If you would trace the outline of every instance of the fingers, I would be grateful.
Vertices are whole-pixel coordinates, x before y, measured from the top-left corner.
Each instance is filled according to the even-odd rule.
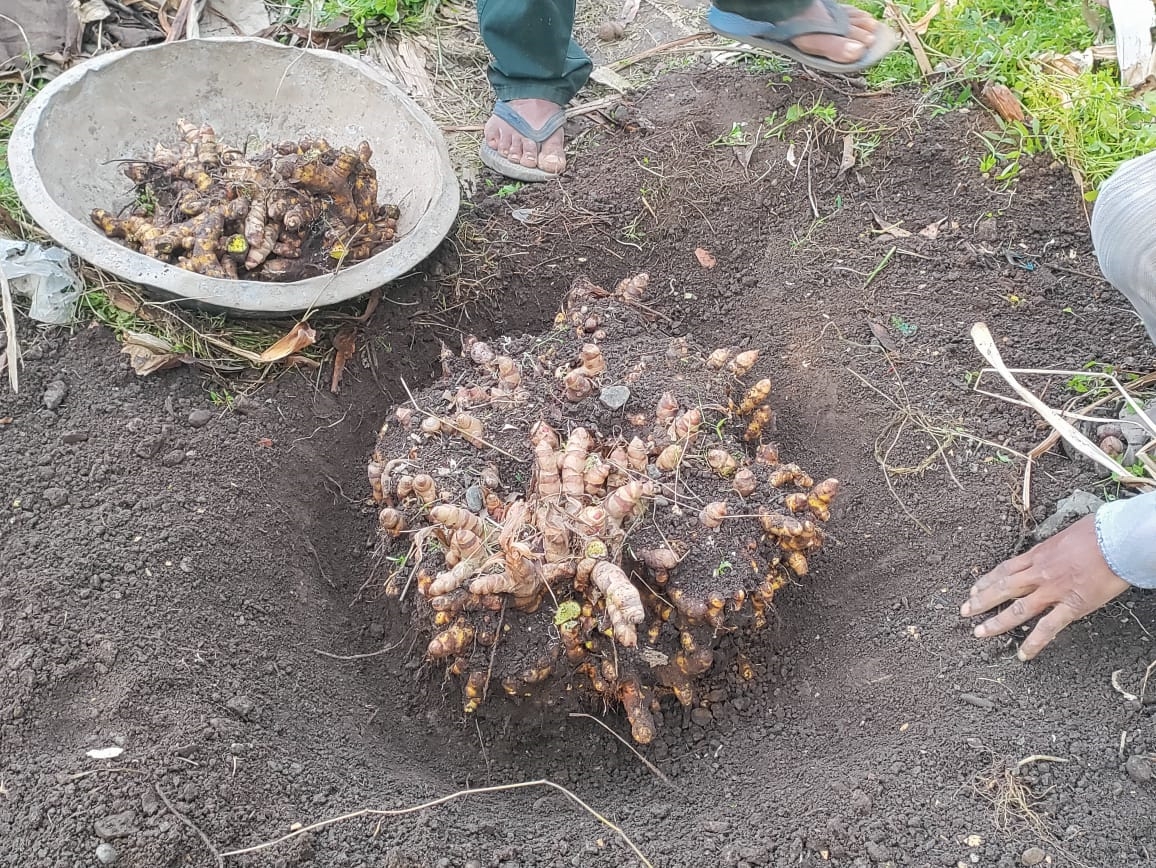
[[[1032,563],[1030,553],[1006,560],[976,582],[969,591],[969,599],[961,606],[960,613],[964,618],[982,614],[999,605],[1034,589],[1031,585],[1029,569]]]
[[[1016,598],[1012,604],[995,616],[985,621],[976,627],[973,632],[976,637],[981,638],[1000,635],[1009,631],[1023,624],[1043,612],[1050,604],[1041,593],[1037,592],[1024,597]]]
[[[1021,645],[1017,652],[1017,657],[1022,661],[1032,660],[1049,644],[1055,639],[1059,632],[1069,625],[1081,615],[1068,606],[1062,604],[1056,606],[1046,615],[1042,618]]]

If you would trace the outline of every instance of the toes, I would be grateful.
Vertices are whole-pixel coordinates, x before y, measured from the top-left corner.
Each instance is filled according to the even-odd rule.
[[[501,137],[500,125],[496,118],[491,118],[486,124],[484,128],[484,140],[487,145],[495,150],[499,150],[499,146]]]
[[[502,154],[513,163],[521,163],[522,159],[524,142],[522,138],[515,134],[511,134],[507,151]]]
[[[869,47],[874,44],[876,37],[875,29],[868,29],[864,27],[856,25],[852,25],[849,29],[847,39],[859,44],[861,46]]]
[[[512,131],[506,123],[492,116],[484,127],[484,136],[486,144],[504,157],[508,156],[513,136]]]
[[[538,148],[537,144],[530,140],[522,140],[522,153],[520,162],[524,167],[534,168],[539,166],[539,161]]]
[[[852,27],[866,31],[873,35],[880,23],[876,18],[865,11],[854,7],[843,7],[847,13],[849,21]]]
[[[507,125],[503,124],[500,131],[500,138],[498,150],[504,157],[508,157],[514,145],[515,137],[512,130]]]
[[[547,172],[555,174],[560,174],[564,171],[566,164],[564,156],[553,154],[547,154],[540,157],[538,163],[539,167]]]
[[[564,131],[559,130],[542,145],[525,138],[514,130],[508,123],[496,117],[491,117],[484,127],[483,135],[486,144],[512,163],[529,168],[540,168],[547,172],[557,174],[562,172],[566,164],[564,151],[565,141]]]
[[[846,63],[851,63],[860,60],[866,52],[868,46],[864,43],[856,39],[841,39],[837,49],[829,53],[829,58],[837,62]]]
[[[537,159],[537,165],[545,171],[558,174],[564,170],[566,163],[564,147],[564,134],[560,131],[544,143]]]
[[[795,46],[804,53],[819,57],[823,57],[838,63],[852,63],[860,59],[866,52],[867,46],[860,42],[846,38],[825,35],[800,37],[793,41]]]

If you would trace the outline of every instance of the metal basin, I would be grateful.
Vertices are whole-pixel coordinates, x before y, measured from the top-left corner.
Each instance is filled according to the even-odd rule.
[[[18,119],[7,153],[16,190],[30,215],[58,243],[85,260],[128,281],[152,288],[156,295],[209,309],[261,316],[295,313],[356,298],[415,268],[447,236],[458,212],[459,192],[444,139],[433,121],[385,76],[365,63],[338,53],[285,47],[270,41],[249,38],[191,40],[100,56],[59,76],[40,92]],[[340,146],[368,139],[374,150],[382,201],[400,204],[399,240],[387,250],[337,273],[281,284],[204,277],[140,254],[105,237],[88,219],[92,208],[115,209],[131,200],[131,183],[122,175],[118,161],[147,154],[155,141],[173,142],[181,118],[212,125],[223,142],[273,141],[319,135]]]

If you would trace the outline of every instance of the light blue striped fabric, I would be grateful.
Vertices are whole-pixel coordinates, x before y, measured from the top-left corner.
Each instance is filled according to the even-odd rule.
[[[1099,509],[1096,516],[1096,527],[1100,548],[1108,564],[1117,575],[1134,586],[1139,588],[1156,589],[1156,491],[1109,503]]]
[[[1133,305],[1154,341],[1156,341],[1156,208],[1156,150],[1123,163],[1100,188],[1093,210],[1091,230],[1094,247],[1103,274]]]
[[[1154,341],[1156,337],[1156,207],[1156,155],[1155,151],[1126,162],[1101,186],[1094,207],[1091,228],[1094,247],[1103,274],[1133,305]],[[1124,580],[1137,587],[1156,589],[1156,491],[1105,505],[1097,512],[1096,523],[1100,548],[1109,565]]]

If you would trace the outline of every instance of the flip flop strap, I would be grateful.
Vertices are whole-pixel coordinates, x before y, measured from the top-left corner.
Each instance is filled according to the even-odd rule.
[[[850,31],[850,23],[848,15],[837,0],[819,0],[832,18],[830,22],[807,20],[795,20],[778,24],[766,23],[766,29],[756,34],[762,38],[785,42],[801,36],[825,34],[847,37]]]
[[[566,120],[566,113],[564,109],[560,109],[553,114],[539,127],[535,128],[506,101],[497,101],[494,110],[494,115],[514,129],[519,135],[540,145],[548,139],[563,126]]]

